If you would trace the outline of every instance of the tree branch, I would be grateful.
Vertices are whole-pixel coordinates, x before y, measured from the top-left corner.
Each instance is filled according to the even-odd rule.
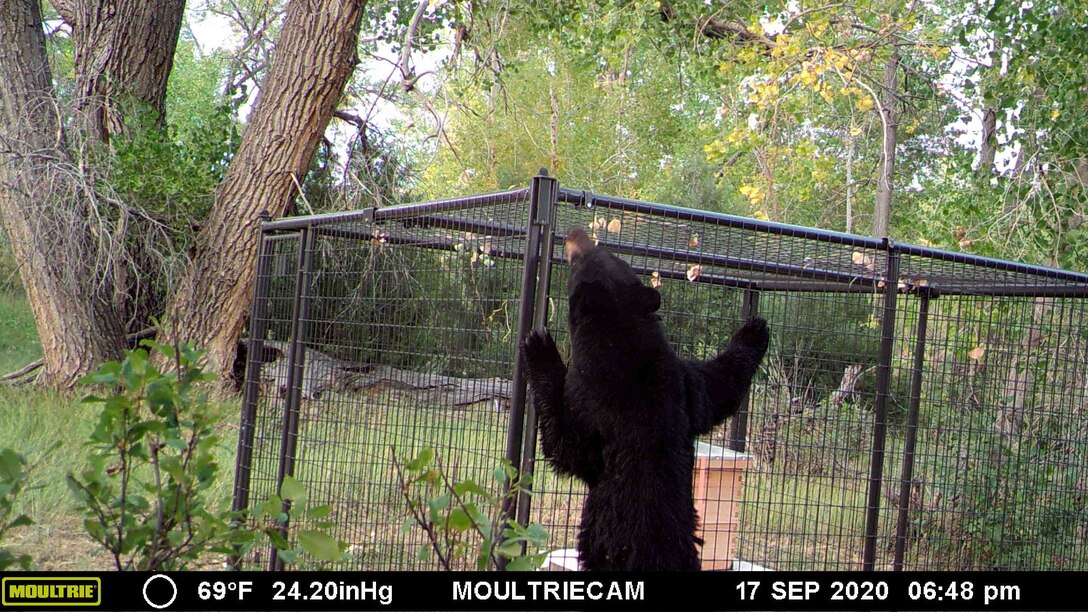
[[[711,15],[703,17],[695,17],[695,23],[696,31],[705,36],[712,39],[721,39],[730,38],[741,43],[756,44],[769,51],[776,46],[775,40],[761,33],[752,33],[743,23],[724,19]],[[675,7],[669,2],[662,1],[660,5],[659,14],[662,22],[667,23],[676,19],[680,16]]]
[[[403,80],[403,87],[405,91],[411,91],[420,77],[412,74],[409,65],[413,40],[418,32],[420,26],[426,9],[429,4],[429,0],[419,0],[418,4],[412,18],[407,30],[398,63],[398,67]]]

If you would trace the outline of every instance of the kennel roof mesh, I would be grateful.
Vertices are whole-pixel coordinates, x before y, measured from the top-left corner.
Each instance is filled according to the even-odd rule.
[[[1044,296],[1088,297],[1088,274],[807,227],[596,194],[589,191],[561,188],[557,193],[559,234],[552,260],[561,260],[564,210],[570,207],[595,208],[607,219],[618,219],[623,230],[614,232],[602,225],[596,235],[601,245],[628,258],[639,272],[679,279],[764,290],[848,292],[881,292],[888,282],[895,282],[901,292],[939,295]],[[376,243],[410,244],[441,249],[478,249],[492,257],[522,258],[530,189],[518,189],[496,193],[379,208],[282,219],[265,223],[264,232],[296,231],[308,227],[320,233],[365,240]],[[524,201],[526,208],[501,206]]]

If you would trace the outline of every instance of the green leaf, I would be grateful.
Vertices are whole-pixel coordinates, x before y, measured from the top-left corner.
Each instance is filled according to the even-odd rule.
[[[518,539],[507,539],[499,546],[498,551],[502,556],[509,558],[514,558],[522,556],[522,540]]]
[[[34,525],[34,521],[24,514],[19,516],[10,522],[6,525],[5,529],[12,529],[25,526]]]
[[[175,359],[175,354],[174,347],[168,344],[160,343],[152,339],[145,339],[140,342],[140,346],[147,347],[161,354],[172,361]]]
[[[298,539],[301,546],[307,553],[319,559],[327,561],[334,561],[341,558],[341,550],[338,541],[330,535],[314,530],[303,530],[298,533]]]
[[[332,509],[330,505],[326,504],[310,508],[306,513],[307,517],[316,520],[324,519],[331,515]]]
[[[454,508],[449,513],[447,520],[448,527],[455,531],[462,532],[472,528],[472,520],[463,508]]]
[[[419,561],[430,561],[432,558],[433,550],[429,544],[421,544],[417,551],[416,560]]]
[[[259,506],[262,517],[276,517],[281,511],[283,501],[279,496],[273,495]]]
[[[478,495],[488,500],[493,500],[492,495],[477,483],[469,479],[457,483],[453,485],[453,489],[459,496],[463,497],[470,493]]]
[[[295,502],[303,500],[307,497],[307,492],[305,488],[295,477],[289,475],[284,477],[281,487],[281,496],[285,499]]]
[[[420,451],[420,453],[413,459],[408,462],[405,466],[409,471],[420,471],[431,467],[435,454],[434,448],[427,447]]]
[[[282,552],[290,549],[290,544],[277,529],[266,529],[265,532],[273,546],[278,550]]]
[[[510,560],[506,566],[506,571],[535,571],[539,566],[534,557],[530,556],[521,556]]]
[[[547,544],[549,537],[548,531],[542,526],[536,523],[531,523],[526,530],[528,541],[533,544],[539,546],[543,546]]]
[[[494,544],[493,540],[488,537],[483,539],[480,545],[477,558],[477,571],[485,571],[490,563],[491,552],[493,548]]]

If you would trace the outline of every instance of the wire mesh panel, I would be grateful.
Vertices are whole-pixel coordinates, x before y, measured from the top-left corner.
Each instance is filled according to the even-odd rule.
[[[344,568],[403,569],[432,567],[416,558],[424,536],[417,530],[402,531],[408,513],[397,469],[424,448],[434,448],[450,478],[489,483],[503,456],[506,442],[521,265],[510,253],[520,254],[527,218],[523,191],[491,199],[486,207],[455,201],[440,207],[390,208],[345,221],[330,220],[310,226],[309,261],[303,256],[304,306],[294,329],[300,344],[301,368],[296,382],[290,378],[292,338],[285,325],[269,325],[263,344],[268,355],[259,375],[264,383],[258,406],[259,431],[272,430],[266,437],[284,441],[285,447],[276,449],[277,468],[296,477],[306,488],[310,505],[329,504],[337,528],[331,535],[348,543],[350,559],[337,565]],[[278,490],[265,469],[251,477],[249,498],[257,503]],[[297,422],[285,425],[292,393],[297,394]],[[480,233],[480,224],[502,225],[503,232]],[[253,465],[272,464],[265,446]],[[292,532],[312,526],[304,516],[292,524]],[[288,277],[300,267],[281,270]],[[281,278],[272,270],[273,287]],[[269,313],[280,305],[270,300]]]
[[[260,503],[279,490],[280,476],[279,471],[287,377],[286,341],[291,335],[302,253],[300,233],[290,233],[263,237],[258,258],[255,299],[249,327],[262,342],[249,342],[246,357],[247,365],[233,501],[235,510],[247,510],[253,501]],[[244,561],[255,566],[267,562],[267,551],[257,551],[253,557]]]
[[[393,569],[434,567],[416,559],[424,534],[400,529],[408,515],[395,464],[432,447],[455,477],[486,481],[503,457],[523,456],[520,467],[534,473],[533,495],[519,498],[516,516],[548,528],[553,549],[574,548],[585,493],[579,482],[557,476],[536,452],[533,412],[522,427],[515,363],[519,331],[546,325],[565,357],[569,352],[564,235],[572,226],[584,229],[661,291],[661,322],[680,357],[701,360],[715,357],[744,319],[757,313],[770,321],[772,343],[742,413],[697,444],[694,501],[701,517],[703,568],[838,569],[1088,569],[1088,436],[1085,418],[1088,279],[1085,275],[554,187],[544,198],[536,180],[532,189],[432,203],[266,223],[251,329],[260,339],[250,360],[236,496],[248,508],[276,492],[284,474],[293,474],[307,487],[311,502],[331,504],[338,538],[350,544],[347,568]]]
[[[734,476],[696,474],[696,498],[706,538],[713,527],[728,543],[703,550],[703,567],[732,567],[735,560],[781,568],[854,567],[860,564],[860,543],[864,528],[873,418],[874,375],[880,337],[882,275],[887,258],[874,241],[824,242],[737,227],[718,219],[693,217],[686,211],[598,196],[589,199],[575,195],[560,205],[556,227],[562,232],[571,227],[590,228],[596,241],[627,261],[662,293],[661,322],[681,358],[708,360],[722,350],[745,317],[758,312],[770,321],[773,342],[752,392],[747,418],[751,441],[742,433],[734,439],[726,425],[700,445],[700,452],[719,459],[696,462],[739,472]],[[577,483],[538,470],[533,516],[551,530],[556,546],[573,547],[583,492]],[[549,327],[563,351],[566,346],[566,273],[560,246],[556,246],[551,294],[555,308],[549,318]],[[762,283],[792,287],[795,291],[758,292]],[[719,478],[717,487],[701,487],[700,479]],[[841,283],[840,293],[820,292],[831,283]],[[728,453],[727,448],[748,452],[739,456]]]
[[[912,475],[896,486],[911,508],[906,520],[894,515],[886,516],[885,531],[898,530],[903,566],[910,569],[969,570],[1015,569],[1068,570],[1088,568],[1088,514],[1083,503],[1088,492],[1088,431],[1085,427],[1085,300],[1055,296],[1077,289],[1078,285],[1050,274],[1025,275],[1014,271],[971,266],[964,262],[909,258],[904,264],[931,277],[946,273],[972,295],[944,295],[927,300],[927,306],[914,308],[906,327],[915,327],[919,317],[928,317],[924,338],[904,328],[903,354],[912,349],[923,356],[917,396],[918,411]],[[897,376],[907,377],[905,358],[897,367]],[[970,285],[964,280],[985,275],[986,281]],[[1015,295],[991,296],[1004,288]]]

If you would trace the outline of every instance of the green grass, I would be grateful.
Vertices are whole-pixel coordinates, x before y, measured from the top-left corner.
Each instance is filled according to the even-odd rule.
[[[41,358],[41,352],[32,314],[25,297],[22,293],[9,292],[0,290],[0,375],[16,370],[29,363]],[[4,398],[0,395],[0,406],[5,404]]]
[[[37,568],[51,570],[110,569],[113,562],[86,534],[64,477],[70,472],[78,472],[86,460],[85,443],[96,424],[98,412],[95,406],[81,403],[82,391],[62,393],[26,385],[14,388],[0,383],[0,448],[7,447],[25,455],[32,464],[31,486],[17,501],[16,512],[28,515],[36,524],[11,532],[8,543],[33,557]],[[0,374],[13,371],[39,358],[41,353],[29,305],[22,294],[0,291]],[[225,407],[228,416],[220,431],[221,441],[217,453],[221,477],[212,497],[229,504],[237,439],[237,400],[232,400]]]
[[[93,418],[76,397],[29,386],[13,387],[0,384],[0,447],[11,448],[25,455],[32,464],[31,487],[19,499],[16,510],[32,518],[36,524],[10,533],[11,543],[34,557],[38,567],[45,569],[66,569],[89,568],[100,564],[94,545],[83,533],[64,479],[67,472],[78,467],[79,450],[93,426]],[[42,357],[31,311],[24,295],[18,292],[0,291],[0,374],[14,371]]]

